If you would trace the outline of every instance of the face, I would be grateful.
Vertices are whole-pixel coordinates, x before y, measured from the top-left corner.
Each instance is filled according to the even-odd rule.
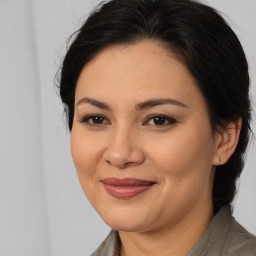
[[[129,46],[113,45],[103,50],[82,69],[78,80],[75,95],[75,108],[73,126],[71,133],[71,149],[74,162],[81,185],[89,201],[106,223],[114,229],[128,231],[148,231],[168,225],[172,225],[178,221],[185,218],[203,207],[212,207],[211,198],[211,191],[213,180],[213,159],[216,152],[215,140],[210,124],[205,100],[198,88],[193,78],[184,65],[173,55],[156,42],[150,41],[142,41]]]

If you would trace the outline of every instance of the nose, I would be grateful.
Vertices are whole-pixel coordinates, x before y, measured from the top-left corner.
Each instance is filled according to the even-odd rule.
[[[140,145],[140,141],[136,135],[131,130],[125,129],[118,129],[120,130],[113,131],[109,139],[108,147],[106,149],[103,156],[105,161],[109,164],[121,169],[127,168],[129,166],[134,166],[139,165],[143,163],[145,159],[144,153],[142,149],[142,145]]]

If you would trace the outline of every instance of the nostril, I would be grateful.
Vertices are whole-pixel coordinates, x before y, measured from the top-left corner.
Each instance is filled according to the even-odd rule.
[[[128,162],[122,161],[116,161],[114,160],[112,161],[108,159],[106,159],[105,162],[109,165],[117,166],[118,168],[123,169],[130,166],[135,165],[136,165],[136,162],[131,162],[133,161]]]
[[[141,164],[144,160],[145,155],[144,157],[143,151],[139,148],[127,143],[126,143],[124,147],[124,143],[118,143],[114,144],[110,144],[112,145],[106,149],[103,155],[103,158],[108,165],[112,165],[117,167],[118,168],[123,169],[127,167],[136,165]]]
[[[110,164],[112,163],[108,160],[104,160],[109,164]]]

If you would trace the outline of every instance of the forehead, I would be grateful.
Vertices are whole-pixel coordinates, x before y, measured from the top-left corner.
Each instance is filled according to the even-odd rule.
[[[144,40],[131,45],[113,45],[104,49],[92,60],[84,66],[78,79],[76,91],[76,102],[81,97],[97,97],[102,100],[123,100],[136,101],[147,100],[147,98],[153,98],[168,97],[189,101],[199,100],[204,101],[193,77],[181,61],[173,54],[158,43],[150,40]]]

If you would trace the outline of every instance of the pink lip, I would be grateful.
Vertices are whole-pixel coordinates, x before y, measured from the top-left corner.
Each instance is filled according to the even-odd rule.
[[[101,181],[103,182],[106,192],[112,196],[121,199],[128,199],[133,197],[143,192],[144,192],[153,186],[156,182],[131,178],[120,179],[116,178],[108,178]]]

